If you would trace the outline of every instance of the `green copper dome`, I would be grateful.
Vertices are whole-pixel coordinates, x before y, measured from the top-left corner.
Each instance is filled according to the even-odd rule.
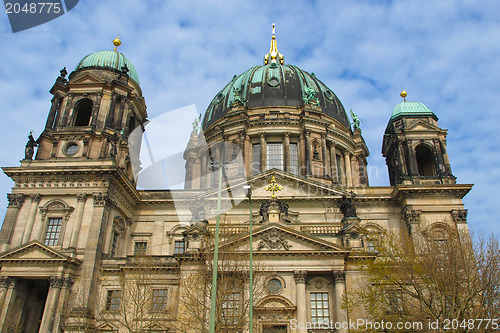
[[[116,51],[99,51],[90,54],[84,57],[78,64],[75,69],[75,71],[85,68],[99,68],[110,69],[116,71],[121,72],[121,68],[126,64],[129,70],[128,75],[139,85],[139,80],[137,72],[135,68],[131,62],[121,53]]]
[[[239,104],[248,108],[289,106],[298,107],[308,104],[318,105],[321,111],[337,120],[347,128],[351,127],[343,106],[338,98],[324,83],[317,79],[314,73],[309,73],[295,66],[281,64],[277,61],[260,66],[253,67],[241,74],[234,77],[214,98],[207,109],[202,124],[204,130],[216,121],[225,117],[230,109]]]
[[[403,116],[431,116],[436,117],[434,113],[422,103],[413,101],[409,102],[404,101],[404,102],[397,104],[394,109],[392,114],[391,119],[395,119],[396,117]]]

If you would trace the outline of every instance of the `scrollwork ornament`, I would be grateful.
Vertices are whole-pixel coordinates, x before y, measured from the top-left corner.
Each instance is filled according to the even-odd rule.
[[[7,194],[8,202],[9,202],[8,205],[10,207],[21,208],[25,200],[25,198],[23,194]]]
[[[298,283],[306,283],[307,271],[294,271],[294,278],[297,284]]]
[[[346,276],[346,272],[344,271],[334,271],[333,274],[334,279],[335,283],[344,283],[345,285]]]

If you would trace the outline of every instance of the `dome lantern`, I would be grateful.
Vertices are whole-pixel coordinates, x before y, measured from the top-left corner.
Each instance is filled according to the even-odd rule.
[[[272,37],[270,49],[269,53],[264,56],[264,63],[265,65],[272,64],[278,64],[278,63],[282,65],[284,64],[284,56],[280,53],[278,52],[277,43],[275,35],[275,25],[273,22],[272,27]]]

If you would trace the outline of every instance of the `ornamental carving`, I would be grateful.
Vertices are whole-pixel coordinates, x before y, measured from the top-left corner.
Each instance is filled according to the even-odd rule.
[[[25,200],[25,198],[23,194],[7,194],[8,203],[8,207],[10,207],[21,208]]]
[[[288,250],[290,249],[290,245],[288,244],[287,240],[283,238],[279,231],[277,229],[273,229],[263,235],[263,239],[261,241],[258,246],[258,250],[266,249],[273,250],[282,250],[280,249]]]
[[[467,222],[467,218],[468,210],[466,209],[459,209],[457,210],[452,210],[451,214],[456,224],[466,224]]]
[[[404,213],[404,217],[408,225],[421,223],[420,222],[421,220],[421,211],[419,210],[406,210]]]
[[[7,276],[3,276],[1,277],[0,278],[0,287],[3,288],[9,288],[15,281],[15,279],[11,277]]]
[[[306,282],[307,272],[308,271],[294,271],[294,278],[296,283],[304,283]]]
[[[109,208],[111,207],[113,202],[108,193],[94,193],[93,196],[93,203],[94,207],[104,207]]]
[[[61,288],[65,285],[66,281],[66,279],[62,277],[56,277],[52,276],[54,277],[49,277],[48,281],[49,281],[50,288]]]
[[[77,196],[77,201],[80,202],[85,202],[87,200],[87,196],[86,193],[77,193],[76,198]]]
[[[32,204],[33,203],[39,204],[41,200],[41,195],[39,194],[31,194],[30,196]]]
[[[333,276],[335,283],[344,283],[345,285],[345,281],[346,275],[345,271],[334,271],[333,274]]]
[[[355,194],[351,190],[351,194],[349,198],[345,195],[344,195],[339,199],[337,201],[337,205],[342,213],[344,218],[357,217],[356,209],[354,206],[354,200]]]

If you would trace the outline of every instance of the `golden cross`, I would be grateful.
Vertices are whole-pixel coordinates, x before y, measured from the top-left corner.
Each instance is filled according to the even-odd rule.
[[[280,191],[284,188],[283,187],[276,184],[276,180],[274,175],[273,177],[272,175],[271,184],[265,187],[265,190],[271,192],[272,196],[272,198],[275,198],[276,196],[276,192]]]

